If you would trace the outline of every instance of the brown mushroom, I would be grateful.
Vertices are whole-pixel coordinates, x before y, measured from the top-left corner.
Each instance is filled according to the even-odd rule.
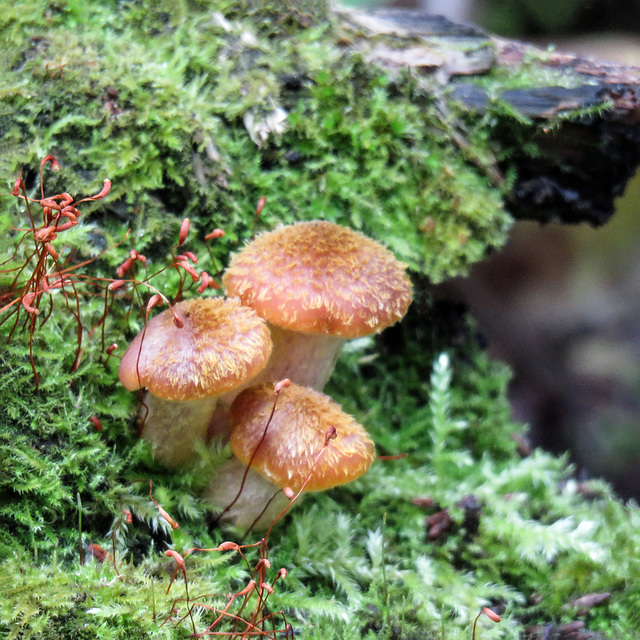
[[[289,499],[281,490],[287,488],[291,491],[322,491],[352,481],[366,472],[374,459],[374,445],[366,431],[334,401],[324,393],[295,384],[282,391],[270,422],[269,418],[274,406],[274,384],[266,383],[243,390],[236,398],[230,407],[231,432],[230,445],[235,458],[224,464],[208,490],[208,499],[219,508],[230,507],[221,514],[243,528],[255,523],[256,528],[267,528],[288,503]],[[327,431],[335,429],[335,437],[327,440]],[[240,489],[247,465],[250,465],[241,493]]]
[[[167,466],[174,467],[183,463],[193,456],[197,442],[205,440],[210,421],[220,395],[242,387],[262,370],[269,359],[271,348],[269,332],[264,321],[252,310],[241,305],[238,301],[219,298],[208,298],[183,301],[152,319],[133,341],[122,358],[119,370],[120,381],[128,390],[147,389],[141,414],[143,422],[142,437],[151,442],[154,455]],[[174,313],[180,320],[183,327],[178,327],[174,321]]]
[[[333,370],[344,341],[379,332],[398,321],[405,315],[412,298],[412,288],[404,266],[385,247],[353,230],[326,221],[314,221],[285,226],[258,236],[233,257],[223,277],[223,283],[229,296],[237,297],[268,321],[272,334],[273,350],[271,359],[259,380],[277,380],[288,378],[299,384],[322,390]]]

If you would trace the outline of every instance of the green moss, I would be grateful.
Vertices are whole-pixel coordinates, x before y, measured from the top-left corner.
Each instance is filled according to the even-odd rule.
[[[309,495],[273,533],[270,541],[271,579],[282,566],[289,572],[271,599],[273,610],[285,609],[287,618],[304,638],[337,637],[409,637],[445,629],[447,638],[468,638],[469,622],[482,605],[491,605],[505,614],[502,624],[483,630],[483,637],[515,638],[524,624],[570,621],[577,615],[565,605],[582,594],[607,590],[613,594],[610,603],[587,614],[588,627],[608,633],[615,618],[618,637],[633,637],[640,562],[637,541],[638,509],[620,505],[603,483],[591,482],[587,499],[564,461],[539,452],[520,459],[511,436],[522,428],[509,421],[505,390],[508,377],[503,367],[489,361],[468,341],[438,359],[432,374],[425,345],[444,346],[443,336],[425,342],[424,329],[411,323],[378,345],[369,341],[356,342],[342,360],[330,391],[371,430],[382,454],[407,457],[376,461],[369,473],[357,482],[324,495]],[[185,597],[181,580],[165,595],[172,567],[160,552],[169,545],[182,553],[193,546],[213,547],[234,533],[207,529],[196,488],[204,482],[197,472],[171,476],[154,467],[143,448],[114,443],[127,421],[112,414],[101,433],[91,433],[88,423],[77,419],[96,396],[87,391],[104,376],[96,364],[83,372],[86,398],[50,386],[41,390],[62,404],[55,413],[67,418],[66,428],[56,422],[56,440],[67,439],[65,457],[54,449],[35,454],[36,433],[48,430],[42,416],[33,420],[32,432],[2,450],[4,468],[23,480],[20,493],[4,503],[3,522],[12,511],[18,522],[6,529],[0,607],[0,620],[8,637],[71,637],[76,626],[101,638],[140,637],[187,637],[192,623],[172,621],[160,627],[172,608],[172,597]],[[187,561],[191,593],[208,606],[222,606],[226,595],[245,585],[249,574],[234,553],[211,552],[192,554]],[[109,560],[100,566],[89,557],[79,566],[77,492],[81,494],[83,540],[111,548],[110,530],[124,506],[134,511],[134,522],[117,529],[116,544],[120,581]],[[431,541],[427,536],[426,517],[446,508],[452,521],[445,534]],[[182,525],[173,532],[147,497],[149,486],[141,477],[154,478],[154,496]],[[11,413],[23,404],[14,387],[1,398]],[[212,615],[200,611],[195,621],[200,631],[212,622]],[[30,438],[32,453],[28,462],[23,454]],[[121,404],[120,393],[108,401]]]
[[[481,606],[489,604],[505,614],[502,624],[483,630],[483,637],[516,637],[523,624],[570,620],[576,615],[564,605],[584,593],[607,590],[613,593],[611,603],[587,614],[590,628],[608,631],[615,615],[619,638],[632,635],[637,597],[631,586],[639,579],[638,509],[619,505],[604,483],[590,483],[590,498],[585,498],[565,462],[542,453],[520,459],[512,435],[522,428],[509,420],[505,393],[508,375],[504,367],[485,358],[460,324],[449,358],[435,355],[448,344],[447,336],[413,317],[378,343],[368,340],[352,343],[328,389],[370,429],[381,453],[395,458],[376,461],[370,472],[357,482],[324,495],[309,495],[273,533],[270,541],[271,577],[283,566],[288,572],[271,599],[273,610],[285,609],[288,621],[305,637],[408,637],[445,630],[446,638],[467,638],[470,621]],[[9,638],[74,638],[74,629],[103,638],[188,637],[191,621],[161,623],[169,614],[173,597],[185,597],[181,580],[165,595],[171,572],[170,560],[159,554],[169,545],[183,553],[192,546],[213,547],[234,532],[208,529],[197,489],[207,482],[202,467],[215,462],[215,455],[188,474],[169,474],[155,467],[129,428],[131,399],[114,385],[113,372],[94,360],[100,348],[89,345],[86,363],[70,389],[64,367],[75,351],[62,337],[34,397],[27,360],[0,390],[5,419],[3,430],[3,580],[0,589],[0,625]],[[190,590],[204,604],[219,607],[248,580],[247,570],[233,553],[195,553],[187,559]],[[122,578],[118,580],[110,559],[100,566],[89,557],[79,565],[78,539],[112,549],[110,531],[116,524],[116,559]],[[446,533],[431,541],[427,536],[426,517],[446,508],[452,520]],[[154,480],[154,498],[181,523],[173,532],[148,497],[147,477]],[[65,327],[45,324],[40,338],[50,340]],[[195,622],[200,631],[213,621],[211,614],[200,611]],[[96,432],[86,418],[96,413],[103,419],[104,431]],[[24,335],[16,336],[10,351],[25,350]],[[133,524],[122,524],[121,509],[132,509]],[[82,531],[77,516],[82,508]]]
[[[509,222],[498,192],[481,168],[492,163],[489,141],[494,112],[474,121],[456,112],[445,118],[434,98],[409,80],[405,88],[364,64],[359,56],[331,43],[337,36],[331,23],[308,21],[302,13],[281,19],[257,6],[249,17],[238,3],[99,3],[30,1],[2,10],[0,131],[4,134],[0,169],[9,193],[19,166],[32,193],[39,190],[37,166],[44,153],[53,152],[64,167],[58,174],[45,170],[45,191],[97,193],[105,176],[113,180],[112,194],[97,203],[84,203],[80,225],[55,241],[77,278],[76,291],[56,292],[30,332],[23,324],[2,323],[0,402],[0,632],[13,638],[181,638],[192,632],[190,619],[168,618],[174,606],[187,613],[181,576],[166,595],[173,567],[165,549],[212,548],[243,533],[211,527],[200,493],[225,452],[205,451],[193,469],[177,474],[158,468],[135,433],[136,398],[117,383],[117,355],[142,322],[148,291],[115,293],[103,327],[104,287],[133,247],[146,254],[152,284],[171,296],[178,290],[178,272],[165,269],[183,216],[193,220],[187,245],[211,274],[251,231],[257,197],[269,198],[259,226],[319,217],[351,225],[382,240],[413,268],[418,283],[459,273],[503,240]],[[514,438],[524,428],[511,422],[506,395],[509,373],[479,350],[470,322],[444,314],[417,286],[420,297],[407,321],[377,339],[351,342],[328,390],[371,431],[383,458],[359,481],[326,494],[306,496],[271,536],[269,580],[284,566],[288,578],[278,582],[270,602],[304,638],[469,638],[469,625],[480,607],[490,604],[505,614],[499,626],[483,623],[482,638],[516,638],[524,625],[568,621],[579,615],[565,604],[586,592],[611,591],[611,601],[586,613],[587,626],[615,638],[633,637],[636,628],[640,559],[637,507],[620,505],[604,483],[577,484],[566,461],[539,452],[521,459]],[[222,608],[250,579],[247,568],[233,552],[196,552],[187,557],[190,595],[209,607]],[[0,238],[0,294],[11,288],[12,269],[28,258],[29,246],[16,230]],[[2,228],[27,227],[26,215],[11,197],[0,200]],[[285,131],[272,132],[258,148],[259,122],[280,107],[288,113]],[[429,539],[427,517],[447,511],[451,524],[443,534]],[[228,233],[214,245],[212,263],[201,238],[215,226]],[[99,565],[85,549],[95,543],[117,554]],[[153,498],[181,524],[173,531],[148,494],[153,480]],[[209,609],[193,613],[198,632],[214,620]],[[30,352],[41,380],[35,392]],[[109,360],[103,345],[121,344]],[[124,508],[134,513],[130,525],[123,520]],[[74,373],[80,335],[82,358]],[[100,418],[101,432],[89,418]]]
[[[50,7],[42,0],[3,16],[3,30],[12,54],[5,59],[1,92],[5,111],[0,121],[5,143],[1,173],[14,176],[19,167],[33,167],[45,153],[54,153],[64,168],[64,181],[50,181],[52,190],[69,183],[89,193],[108,176],[114,185],[109,203],[100,206],[105,224],[115,211],[123,224],[145,227],[146,243],[156,241],[171,221],[188,214],[207,225],[223,226],[235,239],[250,234],[252,208],[260,195],[269,199],[263,225],[318,217],[348,224],[386,242],[405,261],[434,280],[459,272],[482,256],[487,247],[502,244],[508,224],[499,193],[487,185],[485,177],[456,152],[447,130],[420,99],[411,104],[383,74],[365,66],[358,56],[328,45],[335,37],[330,23],[318,23],[310,28],[288,28],[283,21],[258,15],[244,21],[232,2],[218,7],[219,13],[195,6],[184,12],[147,11],[134,3],[81,7],[66,1]],[[281,133],[267,133],[260,149],[261,123],[279,108],[288,114]]]

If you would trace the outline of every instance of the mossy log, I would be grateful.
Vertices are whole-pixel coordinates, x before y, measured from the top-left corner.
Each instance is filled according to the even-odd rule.
[[[259,195],[269,199],[263,225],[319,217],[347,224],[383,241],[414,269],[434,282],[465,271],[467,266],[503,243],[513,216],[601,224],[611,215],[613,202],[638,164],[637,70],[589,61],[487,36],[478,29],[411,12],[360,13],[341,9],[323,13],[324,3],[278,3],[166,4],[73,4],[32,0],[0,16],[3,51],[1,58],[0,170],[9,180],[22,168],[30,185],[36,180],[32,169],[46,153],[55,153],[64,169],[58,182],[50,178],[49,187],[91,192],[108,176],[114,188],[100,216],[133,227],[150,224],[158,238],[158,225],[177,224],[182,214],[234,230],[232,242],[249,234],[251,212]]]
[[[490,111],[501,113],[488,141],[489,148],[501,159],[483,165],[494,183],[500,184],[504,176],[514,172],[506,197],[509,209],[516,218],[546,221],[553,219],[569,223],[588,222],[595,225],[604,224],[613,213],[613,203],[637,168],[640,157],[640,105],[637,93],[640,80],[640,69],[537,48],[521,42],[490,36],[472,26],[456,24],[442,17],[416,12],[395,10],[370,13],[339,12],[340,19],[354,31],[351,46],[363,52],[366,59],[396,76],[409,67],[420,78],[436,79],[442,84],[436,94],[440,109],[451,109],[451,101],[477,117]],[[466,148],[463,134],[453,139]],[[531,143],[535,144],[536,152],[530,153]]]

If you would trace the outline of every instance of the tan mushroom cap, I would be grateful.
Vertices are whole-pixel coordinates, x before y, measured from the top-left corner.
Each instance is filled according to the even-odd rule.
[[[337,434],[328,444],[314,468],[305,491],[321,491],[352,481],[366,472],[374,459],[374,445],[367,432],[330,397],[320,392],[294,384],[283,390],[278,400],[275,412],[264,440],[260,443],[274,403],[274,385],[268,383],[246,389],[237,396],[230,408],[232,431],[230,442],[232,451],[242,463],[248,465],[255,450],[251,468],[281,488],[289,487],[298,492],[307,477],[314,462],[323,449],[327,430],[334,426]]]
[[[350,339],[378,332],[400,320],[406,313],[412,298],[412,288],[404,265],[387,249],[373,240],[353,230],[326,221],[314,221],[285,226],[258,236],[233,257],[223,279],[227,294],[238,298],[272,324],[294,331],[331,334]]]
[[[204,398],[228,392],[257,375],[265,367],[271,352],[270,334],[265,322],[250,308],[242,306],[238,300],[218,298],[184,300],[172,308],[185,325],[181,328],[176,327],[171,310],[166,310],[148,322],[145,329],[132,342],[122,358],[119,369],[120,382],[130,391],[145,387],[154,395],[167,400],[182,401]]]

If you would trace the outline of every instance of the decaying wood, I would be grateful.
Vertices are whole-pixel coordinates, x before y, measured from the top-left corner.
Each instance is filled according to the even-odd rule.
[[[509,149],[509,158],[485,168],[494,179],[515,169],[516,177],[509,194],[509,205],[515,217],[543,220],[557,219],[570,223],[586,221],[596,225],[606,222],[612,214],[614,198],[621,193],[640,162],[640,69],[557,52],[541,50],[523,43],[490,36],[473,26],[455,24],[444,18],[412,11],[392,10],[364,13],[339,9],[339,17],[345,27],[347,45],[360,50],[365,60],[385,69],[393,77],[411,69],[418,82],[424,80],[426,92],[437,88],[437,99],[452,107],[480,116],[499,102],[513,111],[512,116],[497,115],[505,121],[492,128],[492,143],[497,151]],[[532,66],[548,72],[545,85],[509,87],[509,80]],[[529,155],[517,139],[529,131],[539,150],[540,154]],[[496,69],[507,73],[490,75]]]

